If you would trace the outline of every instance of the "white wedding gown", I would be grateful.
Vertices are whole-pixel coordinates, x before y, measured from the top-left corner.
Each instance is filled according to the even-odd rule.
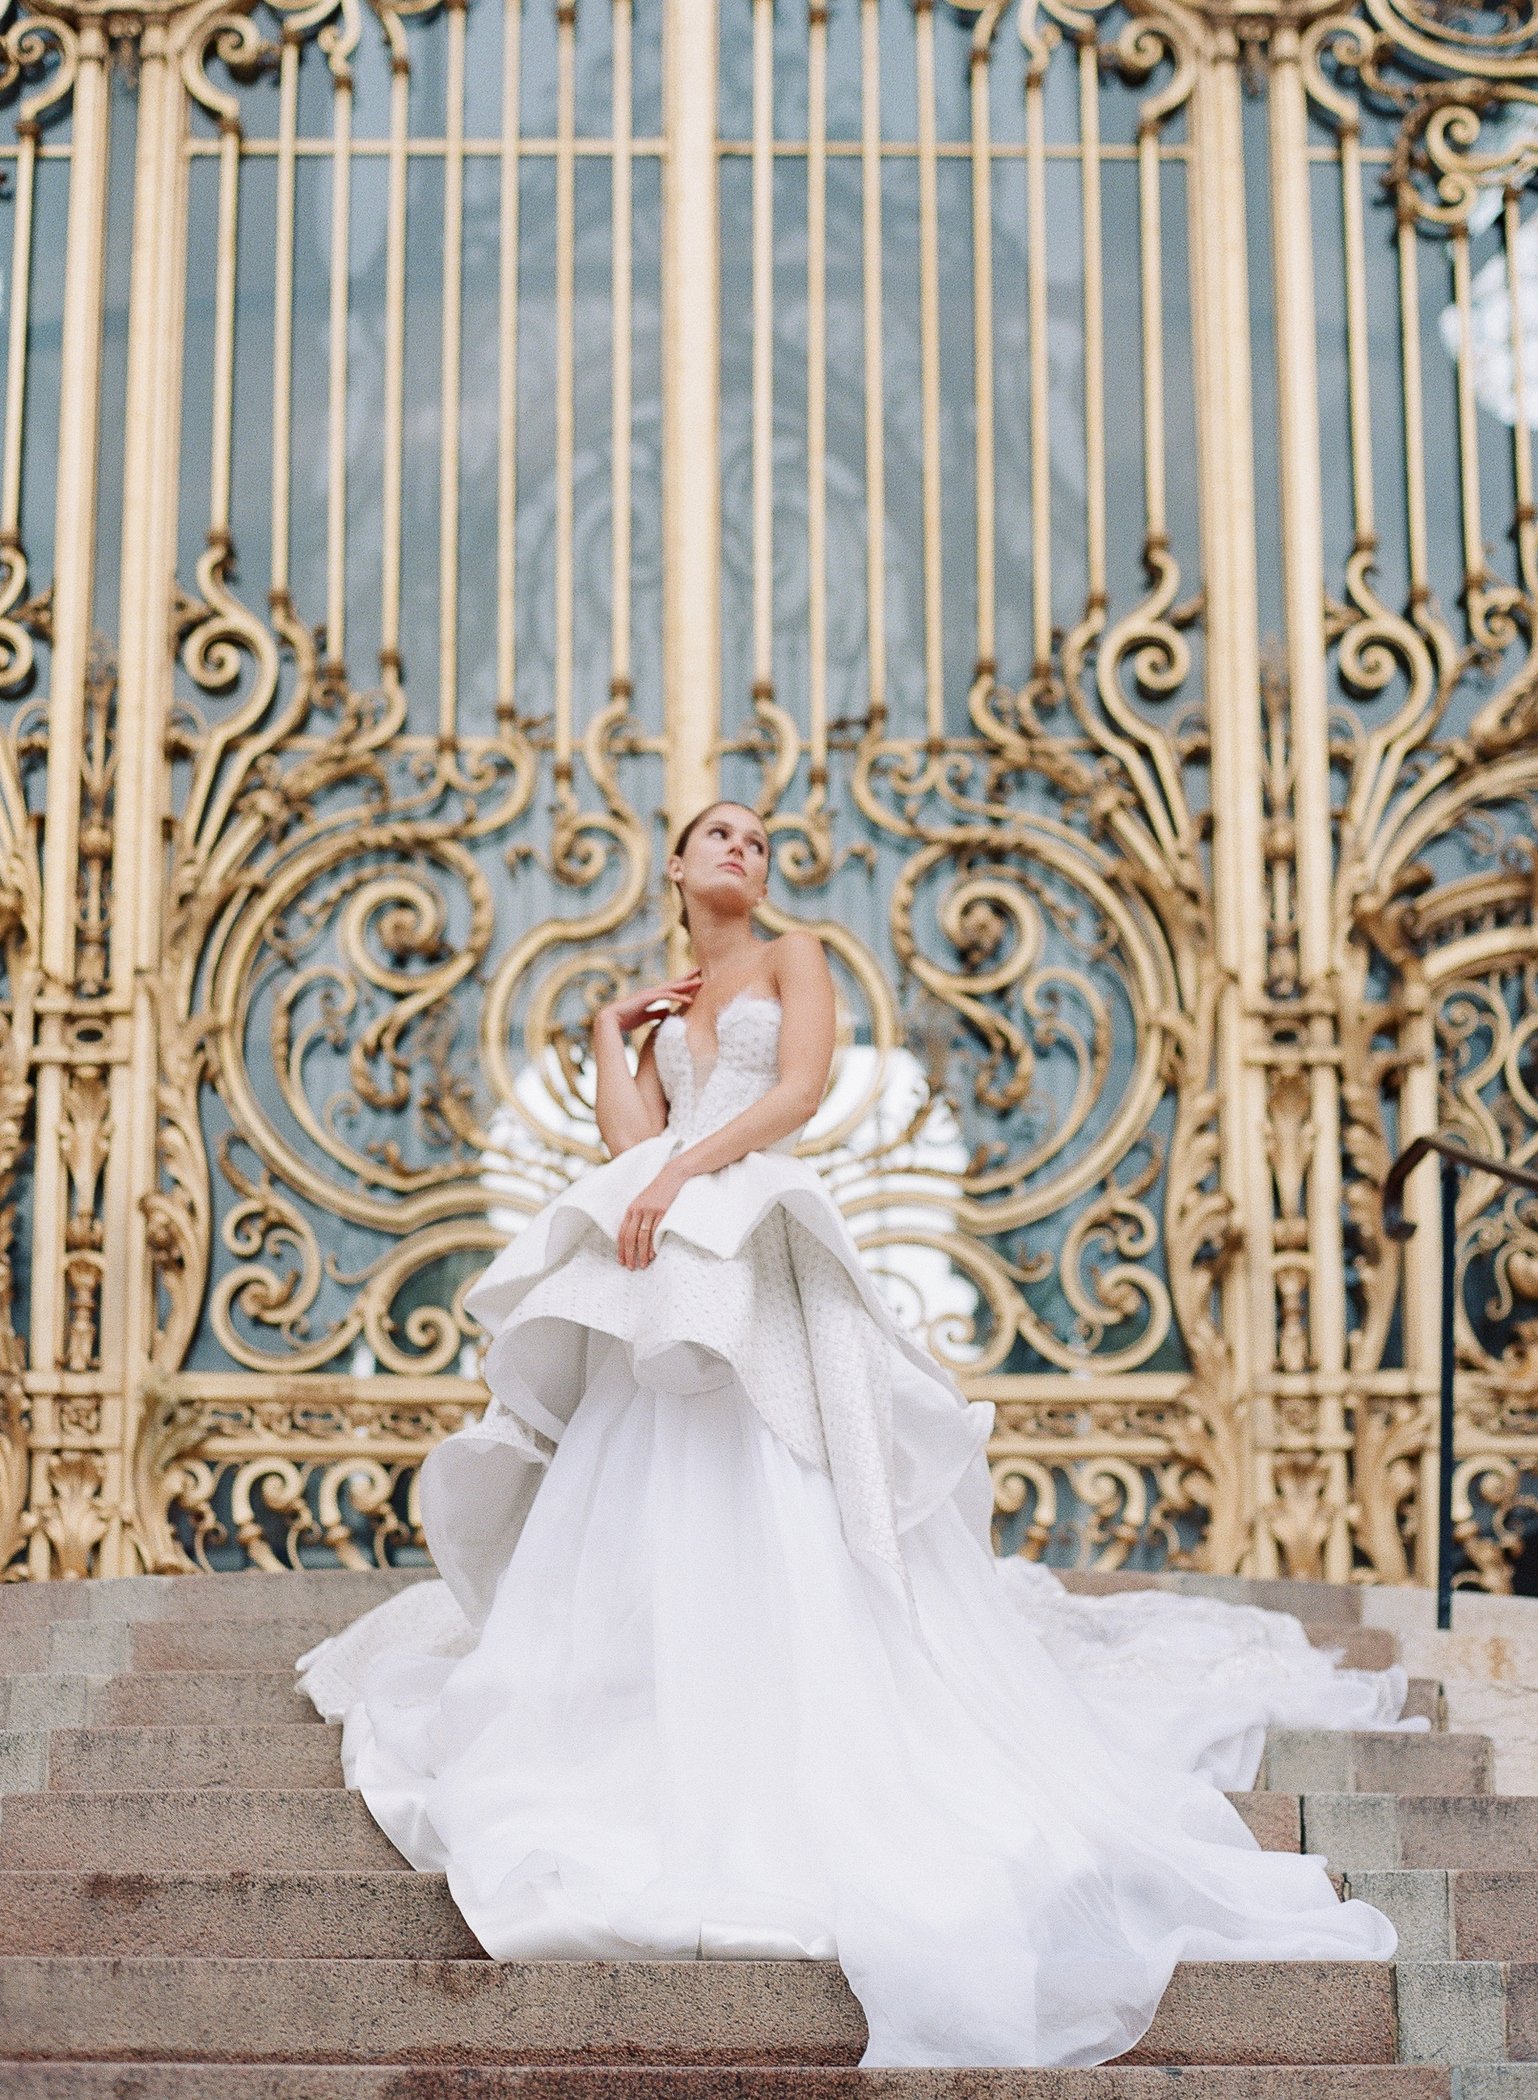
[[[984,1442],[992,1422],[884,1308],[832,1196],[787,1140],[687,1183],[664,1219],[650,1266],[624,1270],[612,1244],[625,1208],[673,1152],[738,1114],[776,1080],[780,1013],[777,1002],[751,994],[720,1012],[716,1063],[699,1076],[680,1016],[661,1024],[656,1059],[671,1108],[667,1130],[585,1175],[536,1214],[472,1287],[465,1302],[489,1333],[486,1413],[432,1450],[420,1479],[425,1532],[442,1579],[412,1586],[300,1659],[301,1681],[324,1716],[342,1720],[345,1776],[413,1866],[441,1871],[478,1940],[494,1958],[837,1957],[868,2018],[867,2064],[1088,2065],[1134,2045],[1180,1959],[1388,1958],[1396,1936],[1380,1912],[1336,1896],[1320,1859],[1261,1850],[1222,1791],[1253,1782],[1266,1725],[1394,1726],[1406,1693],[1404,1674],[1339,1671],[1289,1616],[1157,1593],[1072,1598],[1047,1570],[992,1555]]]

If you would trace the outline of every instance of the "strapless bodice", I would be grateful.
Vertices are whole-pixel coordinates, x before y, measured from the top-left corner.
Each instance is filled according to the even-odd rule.
[[[703,1075],[697,1070],[683,1015],[668,1015],[659,1026],[656,1041],[656,1065],[670,1107],[667,1128],[677,1150],[724,1126],[766,1094],[777,1081],[782,1009],[777,998],[740,992],[721,1009],[716,1020],[717,1056]],[[801,1133],[798,1128],[764,1150],[792,1152]]]

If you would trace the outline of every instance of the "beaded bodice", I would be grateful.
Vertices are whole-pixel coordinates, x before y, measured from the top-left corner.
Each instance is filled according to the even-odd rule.
[[[702,1072],[697,1068],[683,1015],[668,1015],[658,1027],[655,1061],[669,1105],[668,1130],[679,1144],[692,1143],[726,1124],[763,1096],[777,1081],[781,1014],[780,1001],[768,996],[743,992],[728,1001],[716,1017],[717,1056]],[[765,1150],[793,1152],[799,1133],[794,1130]]]

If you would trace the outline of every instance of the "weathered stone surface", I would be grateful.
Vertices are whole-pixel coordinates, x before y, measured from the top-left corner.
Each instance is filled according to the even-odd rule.
[[[867,2070],[800,2067],[550,2067],[53,2065],[0,2063],[0,2086],[9,2100],[244,2100],[1449,2100],[1452,2088],[1446,2069],[1425,2067],[1195,2067],[1178,2071],[1116,2067],[1066,2071],[975,2068],[951,2070]],[[1473,2100],[1532,2100],[1528,2089],[1481,2087]]]
[[[1506,2057],[1513,2062],[1538,2063],[1538,1963],[1507,1963],[1504,1968],[1506,1996]]]
[[[337,1620],[322,1616],[265,1619],[237,1618],[205,1620],[170,1619],[125,1627],[92,1629],[125,1635],[124,1667],[135,1671],[229,1670],[292,1671],[296,1658],[337,1630]]]
[[[483,1958],[482,1950],[457,1910],[442,1874],[383,1872],[280,1874],[244,1867],[234,1872],[150,1873],[0,1872],[0,1954],[216,1956],[233,1958],[462,1960]]]
[[[433,1575],[431,1568],[372,1570],[244,1571],[232,1574],[127,1577],[79,1583],[13,1584],[0,1587],[0,1631],[73,1619],[136,1621],[231,1618],[324,1617],[343,1623],[403,1588]]]
[[[1487,1737],[1442,1733],[1408,1734],[1389,1731],[1273,1730],[1268,1733],[1261,1775],[1262,1785],[1294,1793],[1345,1792],[1466,1795],[1490,1792],[1490,1746]]]
[[[84,1703],[85,1711],[70,1717],[76,1725],[141,1726],[228,1725],[232,1713],[249,1723],[320,1722],[312,1703],[296,1688],[291,1666],[279,1672],[149,1672],[121,1677],[99,1686]]]
[[[0,1795],[35,1791],[46,1785],[50,1736],[46,1730],[2,1730],[0,1734]]]
[[[814,1962],[572,1962],[76,1959],[0,1956],[0,2058],[164,2059],[195,2061],[519,2063],[537,2062],[853,2064],[866,2046],[864,2018],[837,1965]]]
[[[1538,1960],[1538,1869],[1463,1869],[1448,1875],[1453,1953],[1460,1959],[1514,1961]]]
[[[1538,1792],[1538,1600],[1459,1591],[1454,1598],[1452,1628],[1444,1633],[1435,1628],[1435,1595],[1425,1588],[1405,1587],[1362,1588],[1363,1622],[1397,1637],[1403,1662],[1410,1673],[1442,1679],[1450,1727],[1490,1735],[1494,1746],[1494,1782],[1498,1790],[1511,1793]]]
[[[136,1873],[227,1870],[235,1863],[275,1872],[411,1870],[374,1821],[360,1794],[341,1790],[212,1790],[54,1793],[10,1796],[4,1809],[4,1864],[7,1869]]]
[[[1374,1905],[1388,1916],[1399,1934],[1397,1962],[1442,1962],[1454,1956],[1449,1875],[1437,1870],[1356,1871],[1347,1876],[1345,1893]]]
[[[1396,2061],[1393,1968],[1389,1963],[1289,1962],[1269,1963],[1223,1962],[1182,1964],[1175,1973],[1150,2030],[1126,2060],[1154,2064],[1390,2063]]]
[[[1452,2086],[1446,2069],[1402,2066],[1194,2067],[1175,2072],[1121,2066],[1069,2071],[972,2068],[949,2070],[867,2070],[801,2067],[546,2067],[57,2065],[0,2063],[0,2086],[9,2100],[239,2100],[1449,2100]],[[1476,2100],[1531,2100],[1528,2089],[1481,2088]]]
[[[1396,1978],[1400,2059],[1410,2062],[1461,2063],[1504,2060],[1508,2054],[1506,1979],[1500,1963],[1441,1961],[1396,1963]]]
[[[1278,1792],[1256,1791],[1245,1793],[1233,1793],[1229,1797],[1262,1847],[1272,1851],[1297,1851],[1301,1848],[1300,1804],[1295,1795]]]
[[[1105,1594],[1129,1590],[1156,1589],[1285,1612],[1307,1621],[1339,1627],[1360,1623],[1363,1617],[1362,1590],[1359,1586],[1292,1579],[1274,1579],[1208,1575],[1185,1571],[1105,1571],[1071,1570],[1057,1571],[1068,1589],[1085,1594]]]
[[[1324,1853],[1332,1865],[1349,1872],[1403,1868],[1538,1868],[1538,1797],[1393,1795],[1363,1794],[1309,1794],[1303,1801],[1303,1841],[1305,1849]]]
[[[329,1788],[341,1786],[340,1729],[292,1722],[238,1727],[89,1728],[56,1730],[50,1740],[45,1784],[55,1789],[102,1790],[197,1788],[214,1786],[244,1788]],[[0,1736],[0,1770],[3,1766],[4,1738]]]

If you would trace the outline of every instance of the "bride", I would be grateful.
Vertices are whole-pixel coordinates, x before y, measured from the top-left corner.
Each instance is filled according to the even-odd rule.
[[[480,1943],[495,1958],[837,1958],[866,2013],[869,2065],[1090,2065],[1138,2041],[1180,1959],[1389,1958],[1394,1928],[1364,1902],[1338,1900],[1321,1859],[1261,1850],[1223,1791],[1253,1783],[1266,1725],[1395,1726],[1405,1675],[1340,1671],[1289,1616],[1157,1593],[1071,1598],[1046,1570],[992,1555],[985,1442],[993,1422],[885,1309],[834,1201],[794,1145],[824,1092],[836,1035],[833,980],[814,933],[756,934],[770,839],[754,811],[722,801],[686,824],[669,861],[697,961],[687,976],[616,1000],[596,1017],[597,1121],[612,1158],[547,1203],[475,1282],[465,1304],[488,1333],[486,1412],[429,1453],[419,1483],[425,1531],[441,1580],[415,1584],[300,1659],[301,1682],[326,1718],[342,1720],[345,1778],[414,1867],[440,1871]],[[646,1029],[633,1072],[624,1039]]]

